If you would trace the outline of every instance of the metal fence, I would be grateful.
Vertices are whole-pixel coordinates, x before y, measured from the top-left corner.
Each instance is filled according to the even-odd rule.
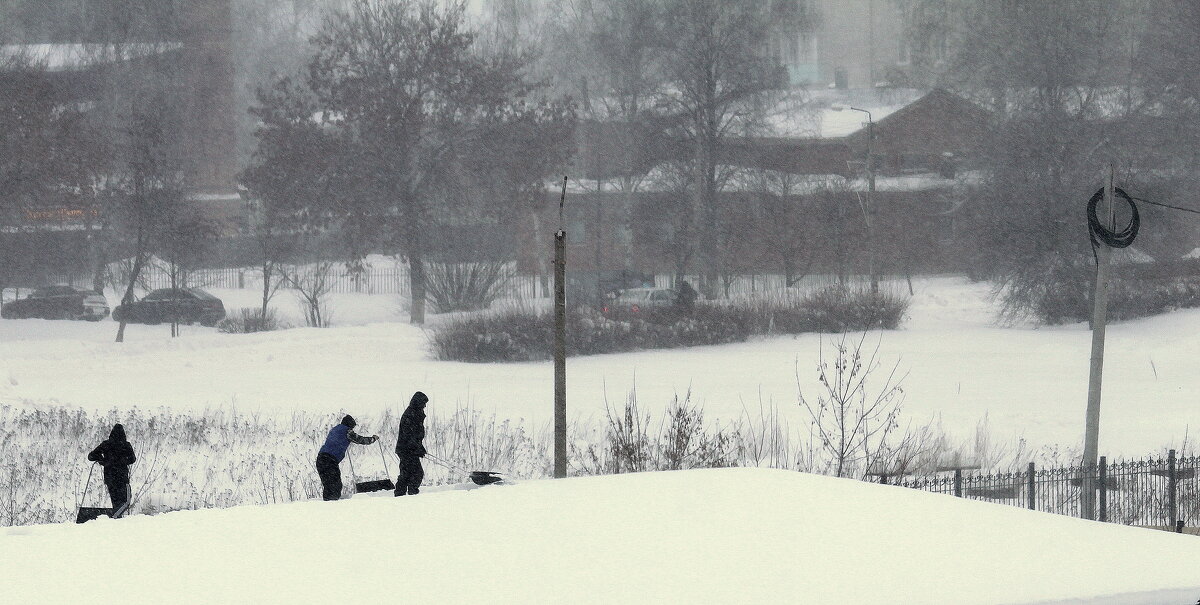
[[[335,264],[330,270],[331,293],[391,294],[407,296],[410,288],[408,268],[404,266],[386,267],[372,267],[360,272],[350,272],[342,264]],[[219,289],[247,289],[260,290],[262,286],[262,272],[254,268],[210,268],[189,271],[187,281],[191,287]],[[501,289],[501,297],[527,299],[548,297],[554,291],[549,284],[542,284],[535,276],[520,275],[511,270]],[[170,274],[165,269],[152,265],[144,268],[137,283],[142,289],[151,290],[170,287]],[[93,283],[93,275],[89,273],[70,273],[50,276],[43,283],[69,284],[90,288]],[[120,269],[114,269],[110,285],[119,290],[123,287],[124,277],[120,275]]]
[[[409,274],[407,265],[370,267],[360,272],[349,272],[344,265],[337,263],[331,269],[332,293],[392,294],[405,296],[409,294]],[[262,289],[261,271],[252,267],[237,268],[209,268],[188,272],[188,284],[194,287],[220,289]],[[783,275],[769,274],[752,274],[723,277],[717,287],[719,297],[727,295],[732,298],[753,297],[788,291],[788,282]],[[553,295],[553,276],[542,277],[520,274],[511,266],[501,289],[501,298],[529,299],[548,298]],[[166,269],[155,264],[144,267],[138,285],[146,290],[170,287],[170,274]],[[32,287],[52,283],[72,284],[83,287],[91,287],[94,276],[88,272],[53,275],[21,286]],[[810,275],[793,280],[791,294],[822,287],[837,283],[837,277],[832,275]],[[124,285],[123,267],[112,265],[109,285],[120,291]],[[653,284],[658,287],[673,287],[676,276],[669,274],[657,274]],[[695,285],[700,283],[700,275],[679,276]]]
[[[1170,450],[1166,458],[1148,459],[1108,463],[1104,456],[1096,467],[1084,466],[1038,469],[1031,462],[1024,471],[984,475],[970,473],[962,469],[948,469],[945,475],[930,477],[902,477],[892,483],[906,487],[978,500],[1014,505],[1045,512],[1082,517],[1085,478],[1090,480],[1096,491],[1094,519],[1124,524],[1176,528],[1180,522],[1188,526],[1200,525],[1200,487],[1195,480],[1200,457],[1177,457],[1175,450]]]

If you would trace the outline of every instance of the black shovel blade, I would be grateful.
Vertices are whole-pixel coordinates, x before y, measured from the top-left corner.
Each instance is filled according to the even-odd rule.
[[[382,479],[380,480],[376,480],[360,482],[356,482],[356,492],[361,493],[372,492],[386,490],[395,490],[395,485],[391,479]]]
[[[470,473],[470,480],[477,485],[486,485],[496,483],[504,480],[497,473],[484,471],[474,471]]]
[[[97,518],[102,515],[111,517],[113,512],[113,508],[99,507],[79,507],[76,522],[77,524],[86,522]]]

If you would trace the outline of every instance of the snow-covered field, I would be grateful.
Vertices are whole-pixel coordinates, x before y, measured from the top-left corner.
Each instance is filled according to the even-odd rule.
[[[0,322],[0,402],[24,405],[67,405],[93,410],[165,407],[181,411],[234,405],[240,411],[342,413],[378,413],[388,408],[398,412],[415,389],[431,394],[433,408],[468,406],[539,429],[550,420],[552,409],[552,367],[551,363],[471,364],[437,361],[429,356],[425,332],[409,324],[398,297],[343,294],[332,299],[335,326],[328,329],[301,328],[265,334],[229,335],[199,327],[184,327],[183,337],[171,340],[167,326],[130,325],[125,344],[112,343],[116,324],[12,319]],[[985,414],[993,440],[1009,444],[1023,437],[1031,447],[1076,448],[1081,441],[1087,386],[1090,334],[1085,325],[1039,328],[995,326],[986,286],[951,277],[919,279],[910,318],[902,330],[881,334],[881,360],[906,370],[904,419],[919,426],[934,420],[954,436],[967,440]],[[741,344],[572,358],[568,364],[568,408],[573,420],[602,420],[606,405],[620,406],[635,385],[642,409],[658,410],[690,389],[709,419],[736,418],[762,404],[774,404],[791,427],[803,426],[805,418],[797,404],[797,387],[814,390],[821,335],[765,337]],[[1200,338],[1200,310],[1185,310],[1159,317],[1112,325],[1108,332],[1100,443],[1101,455],[1138,457],[1184,446],[1191,426],[1200,426]],[[251,290],[214,290],[230,310],[256,306],[257,293]],[[273,303],[293,324],[300,323],[297,302],[284,291]]]
[[[0,603],[130,603],[212,603],[297,604],[382,601],[405,603],[796,603],[814,604],[889,603],[919,604],[1084,603],[1117,605],[1190,604],[1200,598],[1200,540],[1190,536],[1087,521],[887,486],[784,471],[749,469],[720,469],[533,481],[467,490],[447,489],[399,499],[362,494],[351,500],[177,512],[151,517],[13,528],[0,532]]]
[[[518,482],[508,486],[442,485],[404,500],[366,493],[336,504],[313,501],[136,516],[118,521],[12,527],[0,531],[0,603],[321,603],[382,597],[405,602],[476,603],[1103,603],[1107,604],[1194,603],[1200,598],[1200,540],[1190,536],[1098,523],[905,489],[784,471],[725,469]],[[64,406],[98,411],[164,408],[183,413],[214,408],[286,418],[296,410],[322,415],[397,413],[418,388],[445,410],[464,405],[539,429],[551,418],[552,368],[550,363],[466,364],[431,360],[422,329],[408,325],[398,298],[347,294],[332,299],[336,327],[233,336],[194,326],[172,340],[166,326],[129,326],[126,343],[114,344],[115,323],[0,320],[0,402],[18,409]],[[921,279],[905,329],[882,334],[882,361],[907,371],[905,419],[919,425],[936,418],[946,430],[967,439],[986,414],[992,437],[1074,448],[1081,439],[1090,337],[1085,327],[1038,328],[994,326],[985,286],[949,277]],[[569,411],[576,421],[599,420],[635,386],[642,409],[659,411],[689,388],[710,419],[734,418],[762,403],[777,405],[783,422],[803,427],[796,388],[814,388],[820,336],[762,338],[742,344],[576,358],[569,361]],[[1100,453],[1139,456],[1183,445],[1190,425],[1200,424],[1198,359],[1200,310],[1110,326]],[[256,305],[254,291],[217,290],[229,310]],[[284,292],[274,304],[292,323],[300,322],[297,304]]]

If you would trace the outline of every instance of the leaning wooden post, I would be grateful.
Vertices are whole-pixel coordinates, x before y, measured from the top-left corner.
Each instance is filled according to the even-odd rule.
[[[962,497],[962,469],[955,469],[954,480],[954,495],[957,497]]]
[[[1028,499],[1028,508],[1031,510],[1036,510],[1035,487],[1035,464],[1031,461],[1028,465],[1027,475]]]
[[[1105,244],[1096,245],[1097,268],[1094,297],[1088,402],[1086,408],[1082,479],[1081,484],[1081,516],[1086,519],[1095,519],[1095,486],[1092,474],[1096,468],[1098,452],[1098,437],[1105,334],[1111,249]],[[1114,212],[1115,178],[1115,166],[1110,165],[1109,177],[1105,192],[1107,215],[1112,217]]]
[[[554,478],[566,478],[567,468],[566,441],[566,357],[565,340],[566,326],[565,277],[565,226],[563,216],[568,177],[564,176],[559,209],[559,228],[555,234],[555,288],[554,391],[555,400],[554,409]]]
[[[1177,507],[1177,488],[1178,484],[1177,480],[1176,463],[1176,450],[1170,449],[1168,455],[1168,483],[1169,515],[1170,523],[1173,527],[1179,521]]]

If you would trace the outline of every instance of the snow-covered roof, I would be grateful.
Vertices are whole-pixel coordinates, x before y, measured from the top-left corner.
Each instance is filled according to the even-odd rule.
[[[984,176],[981,171],[964,171],[952,178],[947,178],[931,173],[880,176],[876,177],[876,192],[922,191],[981,183]],[[832,175],[792,175],[791,191],[795,194],[812,193],[820,189],[833,188],[866,192],[870,185],[865,177],[848,178]],[[637,193],[664,193],[678,190],[679,176],[672,175],[662,166],[657,166],[641,179],[636,188]],[[737,168],[731,168],[737,171],[723,190],[725,192],[749,192],[761,190],[762,186],[758,179],[761,174],[780,174],[773,171],[755,171]],[[585,180],[569,179],[567,194],[614,193],[622,192],[617,178],[598,182]],[[561,190],[561,180],[547,181],[546,190],[555,193]],[[1200,256],[1200,247],[1196,252]]]
[[[845,137],[865,128],[868,122],[867,114],[852,107],[870,112],[870,119],[876,122],[922,97],[925,91],[914,89],[887,89],[883,90],[826,90],[786,96],[769,110],[766,121],[770,136],[784,137],[828,139]]]
[[[50,71],[75,71],[89,68],[94,66],[130,60],[163,53],[180,48],[180,43],[136,43],[114,44],[82,43],[58,44],[16,44],[0,46],[0,60],[7,60],[38,67]]]

